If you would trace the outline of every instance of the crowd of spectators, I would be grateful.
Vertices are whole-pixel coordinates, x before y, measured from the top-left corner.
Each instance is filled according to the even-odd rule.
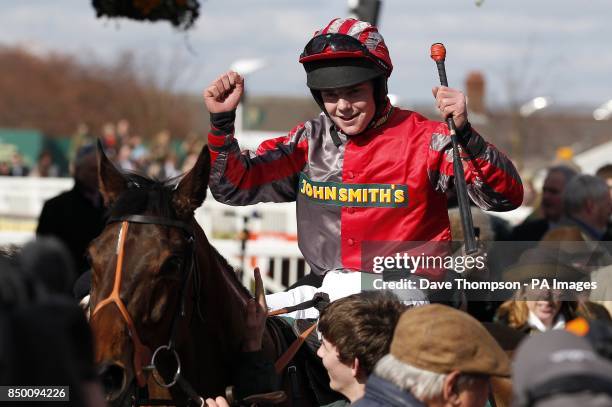
[[[203,137],[193,134],[189,135],[184,139],[173,138],[169,131],[163,130],[146,138],[130,131],[130,123],[126,120],[121,120],[116,123],[106,123],[100,131],[100,137],[109,156],[116,161],[121,168],[127,171],[136,171],[158,179],[163,179],[175,177],[189,170],[193,165],[204,143]],[[9,160],[0,161],[0,176],[58,177],[69,175],[62,171],[61,167],[50,150],[45,148],[39,154],[36,161],[33,165],[28,165],[19,151],[15,151]],[[65,160],[72,161],[79,148],[87,144],[95,144],[95,140],[86,125],[80,125],[71,139],[69,150],[66,154]]]

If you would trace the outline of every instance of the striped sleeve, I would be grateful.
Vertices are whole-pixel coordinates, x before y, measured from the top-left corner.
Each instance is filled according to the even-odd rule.
[[[523,187],[519,174],[511,161],[493,145],[486,141],[473,129],[468,144],[461,147],[461,153],[469,197],[483,210],[502,211],[512,210],[521,205],[523,198]],[[428,173],[430,181],[435,189],[440,192],[446,192],[453,181],[454,172],[453,167],[452,144],[446,124],[441,123],[432,131],[427,161]]]
[[[237,141],[232,134],[225,134],[220,130],[212,128],[208,135],[208,143],[211,153],[211,171],[209,185],[215,199],[226,204],[239,206],[253,204],[261,202],[288,202],[296,199],[299,174],[306,163],[308,151],[308,127],[302,124],[292,130],[288,135],[263,142],[255,152],[247,150],[241,152]]]

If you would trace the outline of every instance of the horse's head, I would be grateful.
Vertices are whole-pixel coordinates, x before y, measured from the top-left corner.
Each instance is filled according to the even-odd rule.
[[[155,349],[174,341],[179,315],[183,308],[189,318],[193,308],[188,302],[192,300],[190,278],[194,278],[193,243],[195,222],[193,218],[194,210],[201,205],[205,198],[210,167],[209,151],[205,146],[193,168],[179,183],[168,181],[154,181],[141,176],[121,174],[108,159],[99,144],[99,182],[101,191],[109,210],[109,221],[103,232],[90,244],[89,251],[92,266],[91,309],[90,322],[95,340],[95,358],[105,385],[107,400],[115,400],[125,397],[126,391],[134,381],[141,387],[147,383],[149,373],[146,368]]]

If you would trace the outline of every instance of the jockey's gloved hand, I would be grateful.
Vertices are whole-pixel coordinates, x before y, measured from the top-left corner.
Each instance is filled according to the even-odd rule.
[[[329,305],[330,301],[329,295],[327,293],[321,292],[317,292],[313,297],[313,307],[317,309],[320,312],[326,307]]]

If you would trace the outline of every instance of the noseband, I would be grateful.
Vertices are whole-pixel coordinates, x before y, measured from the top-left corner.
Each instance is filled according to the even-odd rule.
[[[109,304],[114,303],[118,309],[128,329],[134,348],[133,364],[137,383],[140,388],[145,388],[146,382],[145,371],[157,371],[156,361],[158,354],[163,351],[172,352],[177,364],[177,369],[171,383],[165,383],[153,374],[153,378],[161,387],[169,388],[178,383],[189,396],[203,406],[205,401],[194,391],[192,387],[181,375],[181,365],[179,356],[175,348],[175,339],[177,331],[179,316],[184,316],[185,291],[189,277],[194,271],[195,264],[193,243],[194,239],[192,229],[186,222],[161,217],[140,215],[131,215],[109,219],[108,224],[121,222],[116,251],[117,259],[115,270],[114,286],[109,296],[96,305],[91,317],[92,321],[98,311]],[[126,238],[130,223],[149,224],[178,228],[185,232],[188,237],[189,248],[187,261],[183,261],[181,265],[182,282],[180,296],[180,304],[177,312],[173,317],[168,344],[159,346],[152,354],[148,346],[144,345],[139,336],[135,325],[126,306],[120,297],[121,284]],[[193,278],[198,278],[196,272]],[[198,305],[198,312],[201,316]]]

